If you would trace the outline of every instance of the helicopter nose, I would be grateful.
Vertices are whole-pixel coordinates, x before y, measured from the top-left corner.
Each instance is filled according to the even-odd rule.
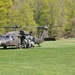
[[[6,43],[7,42],[3,41],[2,40],[1,45],[6,45]]]
[[[0,46],[2,42],[3,41],[0,41]]]

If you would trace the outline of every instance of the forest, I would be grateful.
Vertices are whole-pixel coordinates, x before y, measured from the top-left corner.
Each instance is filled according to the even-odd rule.
[[[48,30],[48,36],[51,37],[56,37],[60,38],[64,37],[67,38],[71,38],[75,37],[75,0],[0,0],[0,26],[13,26],[17,25],[20,26],[45,26],[45,25],[49,27]],[[0,35],[13,29],[7,28],[1,28],[0,31]],[[35,27],[34,29],[32,29],[30,30],[35,31]]]

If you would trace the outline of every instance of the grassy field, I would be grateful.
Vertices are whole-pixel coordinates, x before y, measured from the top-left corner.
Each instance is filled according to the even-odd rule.
[[[3,50],[5,49],[0,49],[0,75],[75,75],[75,39],[69,39],[65,40],[61,39],[62,40],[53,41],[45,42],[41,44],[41,47],[37,47],[37,45],[35,48],[29,49],[9,49]]]

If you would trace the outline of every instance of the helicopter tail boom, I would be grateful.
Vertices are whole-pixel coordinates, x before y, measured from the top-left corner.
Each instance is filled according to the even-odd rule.
[[[46,27],[45,25],[43,33],[41,37],[41,40],[44,41],[45,36],[46,38],[46,33],[48,29],[47,25]]]

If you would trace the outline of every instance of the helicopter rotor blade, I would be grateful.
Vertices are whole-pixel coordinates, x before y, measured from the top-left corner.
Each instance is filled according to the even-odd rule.
[[[52,26],[20,26],[16,25],[14,26],[0,26],[0,28],[14,28],[16,30],[18,28],[50,28]],[[56,27],[63,27],[61,26],[53,26]]]
[[[21,26],[0,26],[0,28],[21,28]]]
[[[22,29],[27,28],[38,28],[36,29],[44,28],[48,28],[48,26],[23,26],[20,28],[24,28]]]
[[[0,26],[0,28],[34,28],[32,27],[39,28],[37,27],[41,28],[45,26]]]
[[[39,28],[37,27],[42,28],[45,26],[23,26],[20,28]]]

